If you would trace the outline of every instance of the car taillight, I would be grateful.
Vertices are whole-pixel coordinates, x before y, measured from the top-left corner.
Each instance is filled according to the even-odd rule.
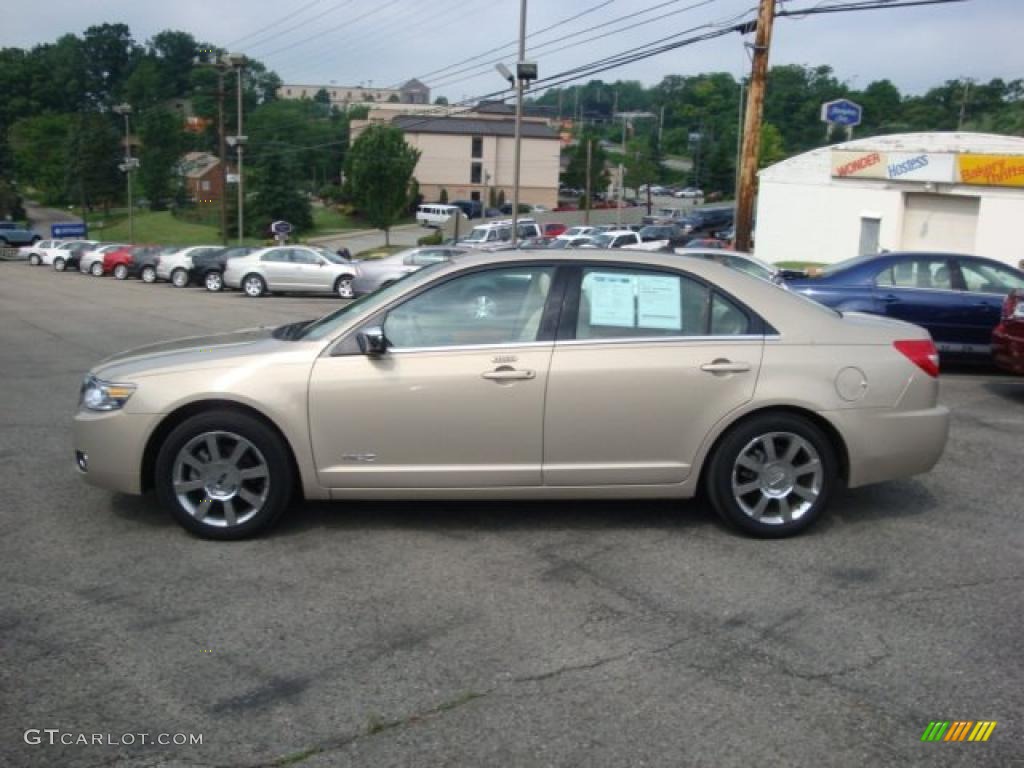
[[[1002,319],[1024,319],[1024,302],[1019,294],[1015,293],[1010,293],[1004,302],[1002,310]]]
[[[893,342],[894,347],[929,376],[935,377],[939,376],[939,358],[937,350],[932,340],[900,340]]]

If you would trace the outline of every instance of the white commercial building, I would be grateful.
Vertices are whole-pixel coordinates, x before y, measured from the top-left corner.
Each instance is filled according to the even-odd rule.
[[[760,173],[756,229],[756,255],[770,261],[813,261],[830,263],[879,250],[953,252],[988,256],[1015,265],[1024,257],[1024,241],[1019,235],[1024,216],[1024,138],[988,134],[955,132],[898,134],[861,139],[814,150],[763,169]]]

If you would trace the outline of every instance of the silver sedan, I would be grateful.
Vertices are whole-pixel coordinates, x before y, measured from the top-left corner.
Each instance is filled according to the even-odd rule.
[[[256,298],[268,292],[298,292],[335,293],[341,298],[353,298],[353,281],[358,271],[354,264],[325,249],[308,246],[277,246],[258,250],[250,254],[230,259],[227,263],[223,277],[224,285],[230,288],[243,290],[248,296]]]
[[[358,296],[371,293],[402,278],[406,275],[428,265],[448,261],[458,255],[465,253],[464,249],[437,246],[416,248],[399,252],[384,258],[370,261],[362,261],[358,263],[358,275],[353,282],[354,295]]]

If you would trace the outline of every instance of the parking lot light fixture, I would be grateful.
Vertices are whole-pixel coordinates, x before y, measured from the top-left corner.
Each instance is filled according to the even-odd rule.
[[[139,161],[131,156],[130,131],[130,116],[133,110],[129,103],[121,103],[112,108],[115,113],[123,115],[125,126],[125,155],[124,162],[118,166],[126,174],[127,184],[127,195],[129,228],[128,241],[134,245],[134,224],[132,189],[132,171],[139,167]]]

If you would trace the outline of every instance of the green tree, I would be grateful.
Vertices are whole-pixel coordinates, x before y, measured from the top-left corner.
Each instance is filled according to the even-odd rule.
[[[609,185],[609,174],[606,168],[607,156],[599,141],[594,134],[588,133],[581,137],[577,144],[569,150],[570,156],[568,165],[563,175],[563,183],[567,186],[582,189],[586,189],[587,143],[591,143],[591,192],[602,191]]]
[[[386,243],[389,244],[389,229],[402,214],[410,197],[410,184],[421,152],[405,142],[402,132],[393,125],[370,125],[352,145],[346,161],[346,183],[349,187],[352,199],[369,223],[385,232]]]
[[[100,205],[106,210],[125,193],[123,176],[118,167],[123,155],[119,133],[107,114],[93,113],[80,113],[72,120],[65,144],[67,156],[66,175],[66,186],[70,197],[88,210]]]
[[[447,98],[443,96],[438,96],[434,101],[434,105],[441,105],[446,106],[450,103]]]
[[[250,233],[261,234],[274,220],[286,220],[300,233],[313,227],[312,209],[308,198],[300,191],[297,181],[297,163],[294,155],[285,144],[276,143],[268,147],[251,163],[252,177],[247,179],[252,200],[247,201],[247,225]]]
[[[785,150],[781,133],[777,127],[770,123],[764,123],[761,128],[759,156],[759,168],[763,168],[783,160],[787,156]]]
[[[184,141],[180,117],[165,110],[154,109],[146,112],[142,116],[139,128],[139,135],[142,145],[140,155],[141,166],[137,174],[143,194],[149,199],[151,210],[164,210],[173,197],[177,180],[176,167],[183,151]]]
[[[42,203],[50,205],[59,205],[67,200],[66,169],[68,162],[66,141],[72,126],[72,117],[61,113],[21,118],[12,126],[9,134],[15,172],[22,183],[38,190]]]

